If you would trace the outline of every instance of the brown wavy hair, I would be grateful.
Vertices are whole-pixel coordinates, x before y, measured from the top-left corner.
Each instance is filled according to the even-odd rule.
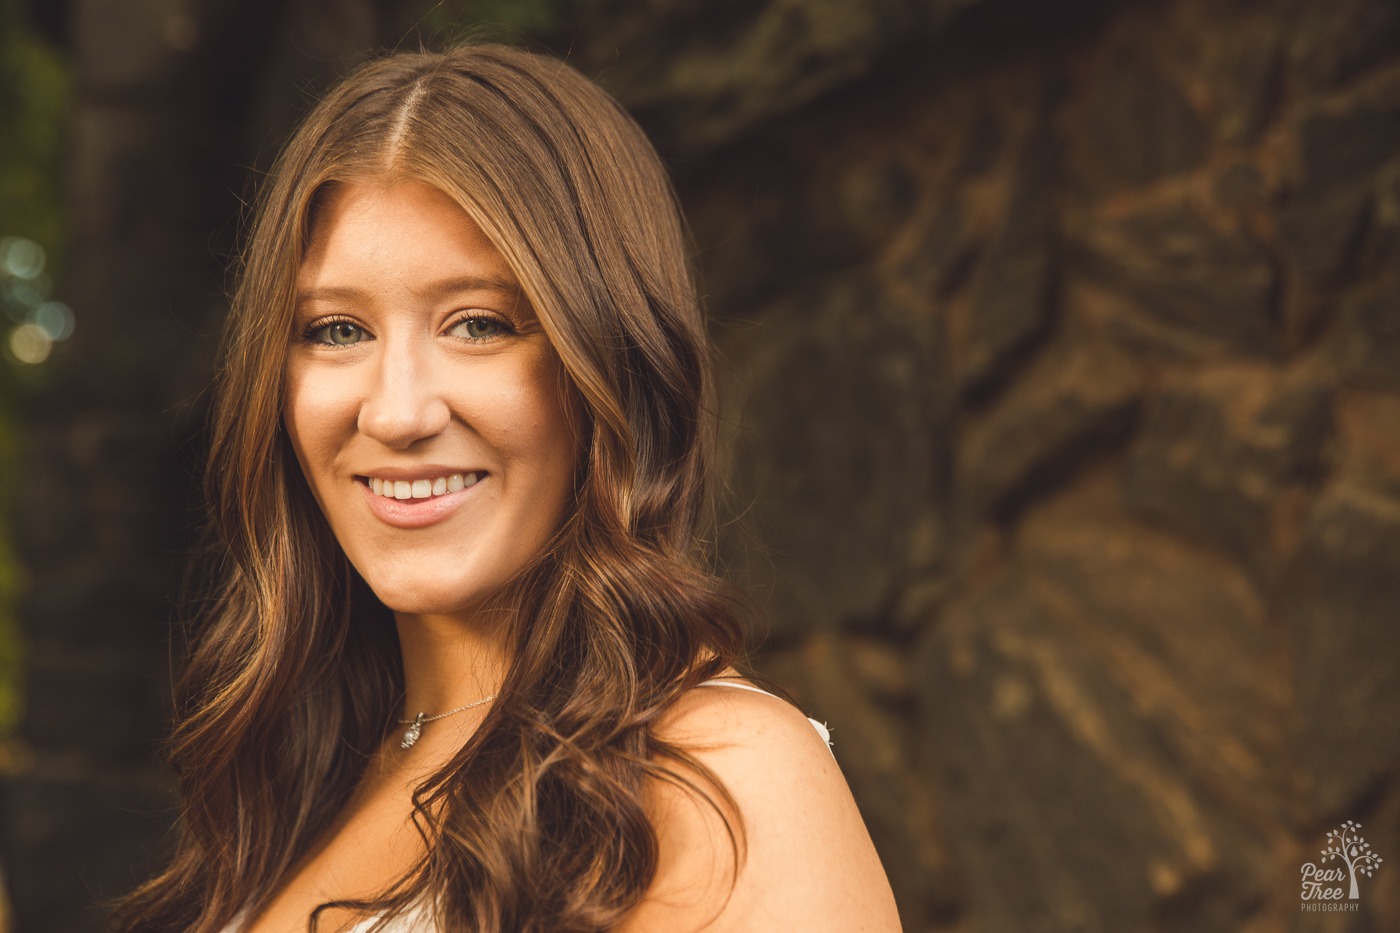
[[[444,928],[456,931],[600,931],[616,925],[639,901],[655,875],[659,843],[643,805],[647,781],[664,780],[700,796],[725,819],[734,858],[742,860],[743,823],[722,783],[683,749],[656,735],[657,720],[683,692],[742,659],[745,602],[710,570],[699,543],[711,526],[706,486],[714,440],[710,353],[679,211],[667,176],[644,134],[613,99],[560,60],[482,44],[438,53],[398,54],[361,66],[320,102],[294,135],[262,191],[226,327],[214,403],[206,481],[219,580],[198,628],[179,690],[171,757],[184,803],[174,859],[163,873],[127,897],[117,910],[120,931],[218,931],[244,909],[259,910],[340,811],[398,711],[404,687],[392,617],[350,566],[309,492],[281,424],[284,352],[291,330],[295,281],[321,192],[341,181],[388,177],[421,180],[449,194],[476,221],[512,267],[561,360],[584,432],[572,510],[551,540],[494,601],[508,615],[513,661],[496,703],[465,747],[414,794],[413,820],[426,844],[417,867],[373,900],[335,903],[390,917],[426,895]]]

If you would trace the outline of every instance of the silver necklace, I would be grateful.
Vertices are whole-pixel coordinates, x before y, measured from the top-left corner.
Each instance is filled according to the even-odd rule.
[[[400,744],[402,749],[408,749],[416,743],[421,735],[424,724],[451,716],[457,713],[477,707],[496,699],[497,695],[492,694],[473,702],[439,714],[428,716],[421,711],[412,719],[403,719],[396,721],[401,725],[411,726],[404,734]]]

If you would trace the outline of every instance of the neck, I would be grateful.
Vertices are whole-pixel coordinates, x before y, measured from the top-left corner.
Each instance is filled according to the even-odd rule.
[[[402,718],[411,718],[420,712],[432,716],[497,693],[510,666],[503,624],[480,612],[468,618],[445,615],[395,613],[404,671],[405,697]]]

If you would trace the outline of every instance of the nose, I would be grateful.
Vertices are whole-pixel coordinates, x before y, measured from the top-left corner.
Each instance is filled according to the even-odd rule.
[[[360,432],[393,449],[404,450],[421,440],[441,434],[450,421],[450,411],[437,382],[430,356],[409,344],[385,340],[377,369],[361,405],[357,425]]]

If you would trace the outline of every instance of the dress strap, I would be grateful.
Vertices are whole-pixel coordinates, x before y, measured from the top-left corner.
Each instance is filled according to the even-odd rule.
[[[697,686],[722,686],[743,689],[773,697],[776,699],[782,699],[769,692],[752,685],[731,680],[713,679],[701,683]]]
[[[713,679],[701,683],[696,686],[722,686],[742,689],[772,697],[781,700],[782,698],[752,685],[731,680]],[[809,722],[817,732],[834,756],[833,742],[830,737],[829,727],[824,723],[807,716]]]

